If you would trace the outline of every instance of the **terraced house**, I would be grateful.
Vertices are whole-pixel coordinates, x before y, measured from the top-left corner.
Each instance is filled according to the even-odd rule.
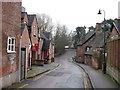
[[[31,55],[32,58],[30,59],[34,60],[38,59],[38,30],[39,30],[36,16],[35,14],[31,14],[33,15],[28,15],[28,28],[29,36],[31,43],[32,46],[31,47],[32,52],[31,50],[32,57]]]
[[[46,38],[43,43],[42,52],[42,58],[46,60],[47,58],[47,62],[50,63],[53,61],[54,61],[54,44],[52,40],[52,37],[50,32],[43,32],[43,34]]]
[[[31,66],[31,43],[30,39],[27,24],[28,26],[28,21],[27,12],[21,12],[21,34],[20,32],[21,38],[21,80],[25,79],[27,74],[27,71],[30,70]]]

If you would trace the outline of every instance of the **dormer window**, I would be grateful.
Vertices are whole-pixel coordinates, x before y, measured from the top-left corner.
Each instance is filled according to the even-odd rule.
[[[34,26],[33,31],[34,29],[34,34],[32,35],[36,36],[36,26]]]

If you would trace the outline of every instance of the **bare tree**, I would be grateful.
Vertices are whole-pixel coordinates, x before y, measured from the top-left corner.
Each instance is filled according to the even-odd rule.
[[[53,31],[54,25],[52,24],[52,20],[48,15],[44,14],[37,14],[37,18],[39,27],[40,27],[41,31],[48,31],[52,33]]]

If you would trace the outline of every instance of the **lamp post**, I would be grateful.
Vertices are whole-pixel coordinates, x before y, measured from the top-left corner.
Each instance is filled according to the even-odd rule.
[[[100,8],[98,14],[101,15],[102,14],[101,11],[103,11],[104,13],[104,20],[103,25],[104,25],[103,29],[104,37],[104,46],[103,47],[104,51],[103,49],[104,53],[103,51],[104,55],[104,59],[102,65],[102,70],[105,75],[106,73],[106,61],[105,56],[106,58],[105,51],[106,46],[105,48],[106,44],[105,46],[106,42],[105,37],[106,35],[105,30],[106,32],[106,25],[105,21],[106,23],[105,17],[105,11],[104,10],[100,10]]]

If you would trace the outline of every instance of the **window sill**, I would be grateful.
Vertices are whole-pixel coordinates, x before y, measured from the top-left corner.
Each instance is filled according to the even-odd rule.
[[[7,53],[12,54],[16,53],[16,51],[7,51]]]

